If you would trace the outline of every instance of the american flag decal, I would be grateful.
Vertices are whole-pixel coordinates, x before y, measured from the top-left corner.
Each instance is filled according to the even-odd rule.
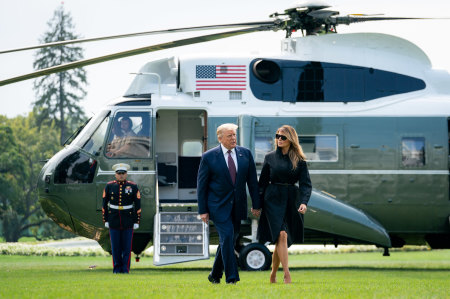
[[[246,65],[196,65],[196,90],[246,90],[247,76],[247,69]]]

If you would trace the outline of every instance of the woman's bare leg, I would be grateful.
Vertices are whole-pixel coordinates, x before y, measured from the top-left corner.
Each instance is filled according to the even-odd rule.
[[[286,284],[291,283],[291,278],[289,270],[288,261],[288,255],[287,238],[287,234],[285,231],[281,231],[277,242],[277,252],[278,256],[283,268],[284,272],[284,281]]]
[[[270,282],[272,283],[276,283],[276,275],[279,268],[280,262],[280,260],[277,251],[277,247],[278,245],[276,243],[272,258],[272,269],[270,277]]]

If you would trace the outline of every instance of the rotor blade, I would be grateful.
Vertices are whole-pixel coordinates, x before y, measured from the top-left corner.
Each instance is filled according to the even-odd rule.
[[[353,14],[349,14],[348,16],[364,17],[369,16],[376,16],[385,15],[381,13],[377,14],[367,14],[355,13]]]
[[[259,27],[242,29],[238,30],[201,36],[178,40],[160,44],[130,50],[93,58],[81,60],[40,70],[35,72],[15,77],[0,81],[0,86],[22,81],[54,73],[65,71],[71,69],[108,61],[146,53],[162,50],[199,43],[210,41],[258,31],[265,31],[272,30],[272,26],[261,26]]]
[[[265,26],[273,24],[273,21],[267,21],[263,22],[251,22],[245,23],[227,24],[217,25],[201,26],[169,29],[152,31],[140,32],[136,33],[107,36],[95,38],[78,39],[74,40],[61,41],[43,44],[28,47],[12,49],[4,50],[0,51],[0,54],[36,49],[40,48],[49,47],[60,46],[74,43],[78,43],[98,41],[114,39],[132,37],[148,35],[152,35],[168,33],[172,33],[193,31],[208,30],[220,29],[240,27],[259,26]]]
[[[345,16],[341,17],[335,17],[335,25],[344,24],[348,25],[352,23],[371,21],[376,21],[395,20],[423,20],[430,19],[428,20],[435,19],[447,19],[445,18],[428,18],[408,17],[360,17]]]

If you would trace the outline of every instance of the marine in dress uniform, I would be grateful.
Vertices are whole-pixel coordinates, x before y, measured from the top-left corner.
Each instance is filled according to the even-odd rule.
[[[103,219],[106,228],[109,228],[113,261],[113,273],[129,273],[132,245],[133,230],[139,228],[141,211],[140,194],[136,183],[126,180],[127,176],[127,172],[130,166],[123,163],[113,165],[115,172],[116,180],[108,182],[103,193],[103,205],[102,209]]]

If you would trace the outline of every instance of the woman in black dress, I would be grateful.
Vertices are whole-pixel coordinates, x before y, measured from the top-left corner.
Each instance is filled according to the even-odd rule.
[[[270,277],[270,282],[275,284],[277,271],[281,262],[284,272],[284,283],[291,283],[291,278],[288,265],[288,247],[294,243],[303,243],[303,216],[307,210],[307,206],[311,193],[312,187],[306,163],[306,157],[303,152],[298,140],[298,136],[294,128],[286,124],[277,130],[276,137],[276,150],[271,152],[266,155],[259,181],[259,185],[263,204],[263,208],[258,229],[258,238],[260,243],[264,243],[269,242],[275,245],[272,261],[272,271]],[[298,181],[298,187],[295,185]]]

